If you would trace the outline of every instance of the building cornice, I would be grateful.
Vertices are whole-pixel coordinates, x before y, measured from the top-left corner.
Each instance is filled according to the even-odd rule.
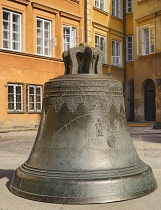
[[[137,23],[139,23],[147,20],[161,15],[161,10],[158,11],[153,13],[142,17],[137,19],[136,20]]]
[[[80,21],[82,18],[78,16],[72,14],[62,11],[59,12],[59,13],[61,17],[65,17],[69,19],[75,20],[76,21]]]
[[[45,11],[46,12],[53,13],[51,14],[56,14],[60,11],[59,10],[49,7],[43,5],[33,2],[31,4],[33,8]]]
[[[22,4],[26,6],[29,4],[30,0],[7,0],[10,1],[17,3]]]
[[[80,1],[78,0],[66,0],[69,1],[73,3],[79,4]]]
[[[96,28],[103,30],[107,32],[107,31],[111,30],[111,33],[113,31],[114,32],[121,35],[123,38],[123,35],[124,37],[123,32],[116,30],[107,26],[101,24],[97,22],[92,22],[93,26]]]
[[[43,56],[32,54],[20,52],[17,52],[9,50],[0,49],[0,55],[4,54],[8,55],[6,54],[11,55],[17,56],[28,57],[38,59],[47,60],[54,61],[63,62],[63,60],[58,58],[49,57]]]

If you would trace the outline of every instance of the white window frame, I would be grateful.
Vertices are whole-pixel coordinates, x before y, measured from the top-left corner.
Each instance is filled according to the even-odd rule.
[[[104,0],[94,0],[94,6],[99,9],[105,11],[106,1]]]
[[[23,111],[23,85],[21,84],[13,84],[9,83],[7,86],[8,92],[8,112],[11,113],[22,113]],[[16,93],[17,87],[18,87],[22,88],[20,90],[20,94]],[[9,87],[13,87],[13,93],[10,93],[9,91]],[[13,96],[13,101],[11,101],[13,102],[9,101],[9,96]],[[9,104],[13,103],[11,104],[13,104],[13,109],[11,109],[9,108]],[[16,105],[18,104],[21,104],[21,108],[19,110]],[[21,98],[19,102],[18,99],[18,98],[19,94]]]
[[[112,0],[112,16],[114,16],[118,18],[122,19],[122,0]]]
[[[31,113],[40,113],[42,110],[42,86],[40,85],[28,85],[28,112]],[[38,87],[40,90],[40,100],[41,101],[37,102],[37,98],[35,97],[37,97],[36,90]],[[30,92],[30,88],[33,88],[34,92],[32,95]],[[33,104],[34,105],[34,109],[30,109],[30,104]],[[40,109],[37,109],[37,103],[40,103]],[[31,101],[30,100],[30,96],[33,95],[33,99],[35,100]]]
[[[6,50],[10,50],[20,52],[22,51],[22,14],[18,13],[19,12],[12,11],[5,9],[3,9],[3,14],[6,13],[10,14],[9,15],[9,21],[3,19],[2,30],[3,31],[2,36],[2,48]],[[13,16],[15,15],[19,17],[19,22],[13,22]],[[14,49],[13,43],[17,44],[16,43],[18,44],[18,49]],[[13,25],[17,26],[18,31],[14,31],[14,29]],[[5,29],[5,23],[8,23],[8,29]],[[4,44],[5,41],[8,42],[8,46],[5,47]],[[5,34],[6,33],[8,34],[8,38],[4,38]],[[17,34],[17,40],[16,40],[12,37],[14,37],[15,34],[15,38]]]
[[[126,13],[131,13],[133,11],[133,7],[132,2],[134,0],[126,0]]]
[[[95,33],[95,43],[95,47],[103,51],[105,56],[104,55],[104,59],[103,63],[106,63],[106,37],[103,36]],[[103,40],[103,44],[101,44],[101,38]],[[97,40],[96,38],[97,36],[98,38]],[[98,40],[98,43],[97,41]]]
[[[76,47],[77,45],[77,30],[76,28],[71,26],[63,25],[63,50],[69,50],[69,48]],[[69,30],[69,34],[66,33],[65,29],[68,29]],[[65,34],[64,32],[65,30]]]
[[[140,27],[137,27],[136,30],[137,46],[137,55],[147,55],[155,53],[155,28],[154,24],[150,25],[150,24]],[[149,37],[146,37],[146,32],[148,32]],[[151,33],[152,29],[154,33]]]
[[[126,36],[126,61],[133,61],[133,35],[128,35],[130,36]],[[130,60],[129,58],[130,54],[132,58]],[[131,38],[131,42],[127,39]],[[131,44],[131,47],[129,47],[129,44]],[[129,50],[131,50],[131,53],[129,53]]]
[[[113,66],[122,67],[122,43],[120,41],[112,40],[112,64]],[[117,45],[119,45],[119,47],[117,50]],[[114,50],[113,48],[114,45]]]
[[[51,35],[52,37],[51,28],[52,22],[49,20],[48,20],[41,18],[37,17],[36,20],[36,31],[37,29],[36,38],[36,53],[37,55],[41,55],[47,57],[51,57],[52,55],[52,40]],[[45,27],[45,23],[48,23],[49,25],[49,30],[46,30]],[[41,21],[42,23],[42,28],[38,27],[38,21]],[[49,33],[49,38],[45,38],[45,34],[46,32]],[[38,39],[41,40],[42,43],[40,44],[38,43]],[[38,46],[42,52],[39,53],[38,50]],[[45,49],[47,49],[49,53],[45,53]],[[38,30],[41,30],[40,35],[38,34]],[[46,43],[48,44],[45,44]]]

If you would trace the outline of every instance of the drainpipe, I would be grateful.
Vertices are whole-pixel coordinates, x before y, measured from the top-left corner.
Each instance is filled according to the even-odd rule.
[[[124,20],[123,25],[123,32],[124,36],[123,41],[123,53],[124,57],[123,55],[124,59],[124,63],[123,61],[124,65],[124,75],[123,82],[123,86],[124,98],[126,95],[125,94],[126,80],[126,1],[123,1],[123,22]]]
[[[84,34],[85,32],[84,37],[85,35],[84,39],[85,37],[85,43],[88,42],[87,37],[87,0],[85,0],[84,3]]]

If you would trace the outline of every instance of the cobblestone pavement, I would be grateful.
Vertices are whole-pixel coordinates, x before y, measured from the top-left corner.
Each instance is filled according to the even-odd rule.
[[[141,198],[120,202],[111,203],[103,204],[81,205],[66,205],[47,203],[38,202],[25,199],[19,197],[14,195],[9,191],[8,187],[13,175],[15,169],[21,165],[22,163],[26,161],[31,151],[37,132],[38,131],[20,131],[8,132],[0,133],[0,210],[64,210],[80,210],[103,210],[107,209],[114,210],[144,210],[161,210],[161,130],[156,130],[152,129],[152,124],[150,124],[146,127],[130,127],[129,131],[137,151],[141,159],[145,162],[152,167],[155,177],[158,183],[158,189],[151,194]]]

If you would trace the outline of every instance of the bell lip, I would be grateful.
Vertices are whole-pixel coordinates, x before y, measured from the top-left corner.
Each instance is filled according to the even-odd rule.
[[[64,197],[62,198],[60,197],[46,196],[34,194],[27,192],[25,192],[21,190],[16,188],[11,184],[10,185],[10,191],[14,194],[23,198],[41,202],[51,203],[60,204],[79,205],[96,204],[107,203],[118,202],[135,199],[141,197],[145,196],[155,191],[158,187],[157,183],[154,184],[154,185],[149,188],[146,189],[132,194],[119,195],[113,196],[109,196],[97,198],[70,198]]]

